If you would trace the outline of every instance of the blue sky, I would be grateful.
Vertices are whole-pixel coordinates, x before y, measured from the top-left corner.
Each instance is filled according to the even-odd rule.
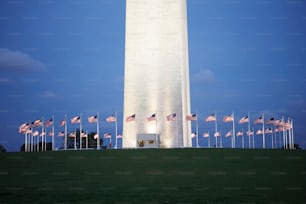
[[[0,92],[1,99],[0,110],[0,142],[10,151],[18,151],[25,138],[18,133],[18,126],[24,122],[44,118],[48,120],[53,114],[58,125],[66,113],[69,118],[81,114],[85,118],[98,112],[103,119],[116,111],[122,122],[123,98],[125,1],[121,0],[35,0],[31,1],[13,0],[1,0],[0,5]],[[222,117],[234,111],[237,120],[249,113],[253,121],[265,112],[266,117],[285,118],[290,117],[294,119],[295,142],[305,148],[306,144],[306,102],[306,2],[297,0],[188,0],[189,57],[190,65],[191,102],[192,112],[198,112],[200,132],[212,129],[213,125],[204,122],[205,117],[216,110],[219,117],[218,125],[223,132],[230,130],[230,125],[222,123]],[[102,132],[114,131],[114,124],[107,124],[102,120],[100,126]],[[84,129],[95,131],[95,125],[83,123]],[[68,130],[73,130],[77,125],[70,125]],[[200,145],[207,143],[200,137]],[[61,141],[57,138],[57,146],[61,146]],[[237,124],[236,129],[246,128]],[[123,129],[119,121],[119,133]],[[62,131],[57,124],[56,132]]]

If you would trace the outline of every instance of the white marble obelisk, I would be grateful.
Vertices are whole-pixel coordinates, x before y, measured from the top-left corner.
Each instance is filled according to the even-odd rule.
[[[187,14],[186,0],[126,0],[126,25],[125,48],[124,101],[123,136],[123,148],[136,148],[138,143],[136,135],[143,134],[156,134],[159,139],[159,147],[163,148],[184,147],[191,147],[191,122],[186,120],[186,116],[190,113],[189,72],[188,51]],[[176,121],[167,121],[167,115],[176,113]],[[126,118],[135,114],[135,121],[126,122]],[[148,121],[147,118],[153,114],[155,112],[155,121]]]

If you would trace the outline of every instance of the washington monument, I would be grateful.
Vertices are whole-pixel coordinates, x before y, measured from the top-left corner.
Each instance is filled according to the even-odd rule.
[[[190,104],[188,48],[187,15],[187,5],[186,0],[126,0],[126,22],[125,45],[125,63],[124,86],[124,110],[123,133],[123,148],[158,147],[162,148],[191,147],[191,122],[186,120],[186,116],[190,113]]]

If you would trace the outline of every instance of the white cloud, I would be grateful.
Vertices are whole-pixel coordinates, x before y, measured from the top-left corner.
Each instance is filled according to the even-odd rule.
[[[34,59],[29,55],[23,52],[16,50],[18,51],[13,51],[6,48],[0,48],[0,70],[11,71],[44,71],[46,70],[46,66],[39,61],[35,59]]]
[[[41,95],[40,93],[40,97],[45,98],[57,98],[58,97],[57,94],[52,91],[48,90],[46,91],[44,91]]]
[[[207,84],[211,84],[216,82],[215,74],[210,70],[208,69],[203,69],[201,70],[193,76],[194,80],[194,81]]]

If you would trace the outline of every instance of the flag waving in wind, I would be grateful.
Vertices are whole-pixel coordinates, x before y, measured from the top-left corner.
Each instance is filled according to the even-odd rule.
[[[81,119],[80,121],[80,116],[76,116],[72,118],[71,117],[71,122],[72,124],[76,124],[80,123]]]
[[[261,115],[260,117],[255,120],[254,123],[255,124],[257,124],[264,123],[263,118]]]
[[[215,114],[212,114],[208,116],[205,120],[207,122],[211,122],[216,121],[216,117]]]
[[[223,122],[233,122],[234,118],[233,119],[233,114],[230,114],[228,115],[223,118]]]
[[[153,121],[156,120],[156,114],[154,113],[146,119],[149,121]]]
[[[53,123],[53,119],[51,117],[51,119],[45,122],[45,126],[48,127],[52,125]]]
[[[129,122],[137,120],[136,119],[136,114],[133,114],[131,115],[126,118],[126,122]]]
[[[91,123],[97,123],[98,122],[98,118],[96,114],[95,116],[92,116],[88,117],[88,122]]]
[[[107,116],[106,120],[108,123],[112,122],[116,122],[116,117],[113,115],[112,115],[108,117]]]
[[[239,121],[239,125],[240,124],[249,122],[249,120],[248,116],[246,116],[242,117]]]
[[[191,114],[186,116],[186,120],[194,121],[197,120],[197,115],[195,114]]]
[[[173,113],[167,116],[167,121],[175,121],[176,119],[176,113]]]

